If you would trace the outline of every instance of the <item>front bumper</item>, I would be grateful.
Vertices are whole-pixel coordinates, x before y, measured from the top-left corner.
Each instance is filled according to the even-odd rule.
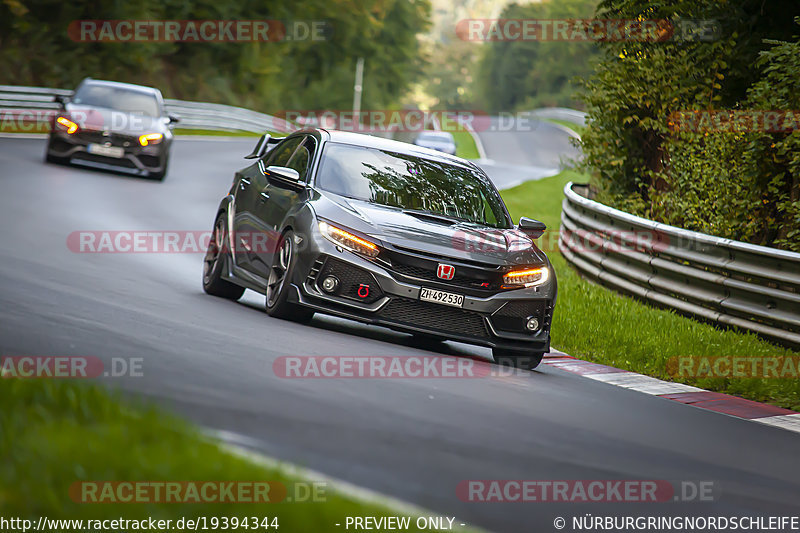
[[[161,143],[144,147],[139,144],[137,138],[115,134],[104,137],[101,132],[83,131],[70,135],[60,131],[53,131],[50,135],[47,147],[47,153],[52,156],[73,162],[101,168],[126,171],[141,174],[152,174],[164,172],[167,162],[166,153],[168,146],[168,140],[164,139]],[[123,157],[119,158],[89,153],[88,146],[92,143],[122,148],[124,152]]]
[[[310,248],[300,253],[300,261],[289,300],[321,312],[408,332],[417,332],[472,344],[498,348],[547,352],[550,347],[550,331],[556,296],[556,283],[554,275],[547,283],[537,287],[501,291],[485,296],[468,295],[458,287],[422,280],[413,281],[386,268],[382,265],[336,246],[320,237],[313,242]],[[459,308],[420,300],[420,291],[423,286],[464,295],[463,307]],[[340,282],[336,295],[327,293],[321,288],[321,279],[333,274]],[[541,327],[534,332],[526,331],[525,324],[528,317],[536,317]]]

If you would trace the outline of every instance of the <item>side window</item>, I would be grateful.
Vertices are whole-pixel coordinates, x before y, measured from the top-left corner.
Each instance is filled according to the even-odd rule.
[[[297,137],[285,141],[274,149],[269,156],[266,163],[267,166],[286,166],[295,150],[304,138],[300,137]]]
[[[308,168],[310,164],[315,144],[314,138],[309,136],[305,140],[301,146],[297,149],[289,162],[286,166],[297,170],[300,176],[300,181],[306,181],[307,178]]]

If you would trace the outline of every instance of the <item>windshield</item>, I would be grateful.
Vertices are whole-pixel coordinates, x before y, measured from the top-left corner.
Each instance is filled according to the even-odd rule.
[[[363,147],[328,142],[317,178],[316,185],[322,189],[344,196],[386,206],[418,211],[443,216],[457,220],[500,228],[513,227],[505,211],[501,198],[486,178],[472,169],[416,156]]]
[[[116,87],[94,84],[84,84],[77,91],[71,101],[75,104],[108,108],[128,113],[140,113],[152,117],[156,117],[160,115],[158,108],[158,102],[155,96],[151,93]]]

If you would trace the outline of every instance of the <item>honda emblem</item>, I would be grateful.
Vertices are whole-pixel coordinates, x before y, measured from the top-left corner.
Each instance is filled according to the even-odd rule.
[[[445,264],[438,264],[437,273],[437,277],[441,279],[448,280],[452,280],[455,274],[455,267],[451,265]]]

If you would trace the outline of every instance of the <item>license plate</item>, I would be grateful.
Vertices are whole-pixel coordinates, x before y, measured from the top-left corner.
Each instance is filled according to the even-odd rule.
[[[120,147],[106,146],[94,143],[90,143],[87,149],[89,153],[97,155],[101,155],[109,157],[118,158],[124,157],[124,149]]]
[[[426,288],[420,288],[420,300],[426,301],[457,307],[463,307],[464,297],[463,295],[445,292],[443,291]]]

